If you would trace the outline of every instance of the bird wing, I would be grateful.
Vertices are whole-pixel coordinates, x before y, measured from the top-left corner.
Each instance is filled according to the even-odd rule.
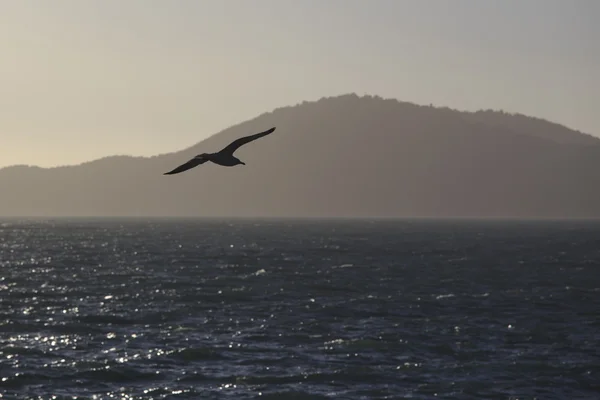
[[[273,127],[273,128],[263,132],[248,136],[240,138],[234,141],[219,152],[224,153],[233,154],[237,149],[243,145],[260,138],[269,134],[273,132],[277,128]]]
[[[209,160],[203,156],[205,155],[198,155],[187,162],[181,165],[169,172],[163,174],[166,175],[170,175],[180,173],[195,167],[208,161]]]

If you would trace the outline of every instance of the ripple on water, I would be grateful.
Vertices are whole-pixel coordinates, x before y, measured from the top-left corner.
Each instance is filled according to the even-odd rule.
[[[158,398],[346,398],[350,399],[405,398],[593,398],[598,389],[598,304],[600,252],[597,242],[600,225],[417,222],[244,222],[143,220],[2,221],[0,247],[0,389],[6,398]]]

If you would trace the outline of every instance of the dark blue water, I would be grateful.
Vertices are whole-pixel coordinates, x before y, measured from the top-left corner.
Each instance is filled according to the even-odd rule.
[[[385,398],[442,399],[598,399],[600,392],[600,224],[576,222],[259,221],[157,220],[110,220],[0,221],[0,392],[4,398],[191,399],[381,399]]]

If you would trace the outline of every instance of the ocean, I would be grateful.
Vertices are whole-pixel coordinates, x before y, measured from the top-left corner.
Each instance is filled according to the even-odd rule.
[[[0,219],[0,394],[3,399],[530,399],[600,399],[600,223],[575,221],[350,220],[82,219]]]

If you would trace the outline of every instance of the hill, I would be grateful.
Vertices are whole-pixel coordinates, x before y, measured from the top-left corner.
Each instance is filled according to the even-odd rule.
[[[383,216],[398,217],[503,217],[600,218],[600,139],[539,119],[493,111],[467,112],[412,104],[378,97],[349,94],[281,108],[227,129],[182,151],[148,158],[120,156],[110,157],[78,165],[44,169],[36,167],[16,166],[0,170],[0,216],[200,216],[345,217]],[[225,169],[209,163],[180,175],[166,176],[162,174],[199,153],[216,151],[238,137],[264,130],[272,126],[278,127],[272,135],[243,147],[235,154],[248,165]]]

